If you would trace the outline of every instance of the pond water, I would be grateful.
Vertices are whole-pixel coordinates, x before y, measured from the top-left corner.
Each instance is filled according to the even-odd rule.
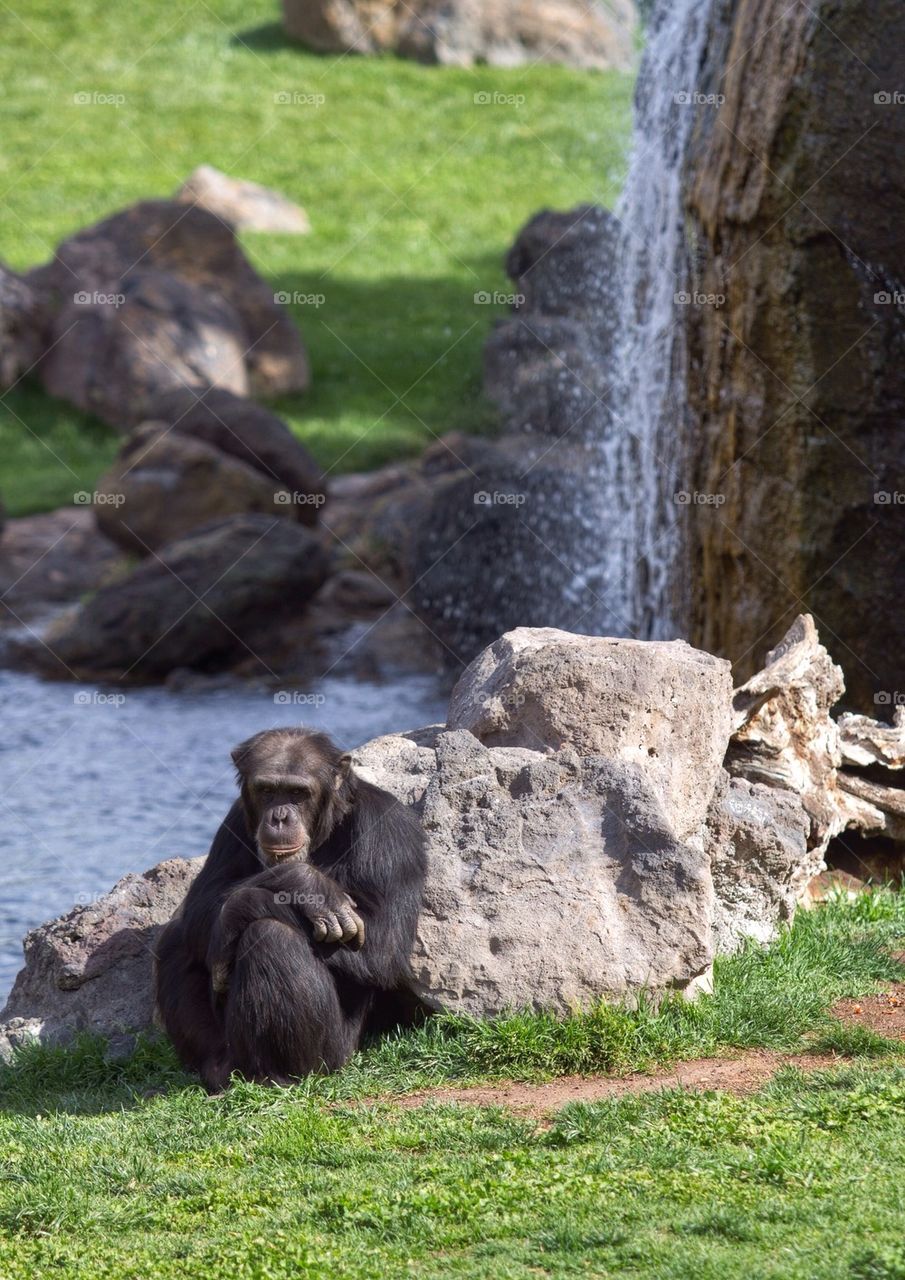
[[[410,676],[381,684],[329,678],[303,692],[228,686],[185,692],[154,688],[119,691],[82,685],[46,683],[18,673],[0,673],[0,1004],[22,962],[21,940],[28,928],[102,895],[124,873],[141,871],[168,857],[203,855],[236,793],[229,749],[259,729],[298,723],[328,731],[339,745],[348,749],[381,734],[445,720],[447,699],[436,679]]]

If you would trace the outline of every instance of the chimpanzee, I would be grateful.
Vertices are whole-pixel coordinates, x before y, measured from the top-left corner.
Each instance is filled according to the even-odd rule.
[[[185,1065],[199,1074],[210,1092],[222,1091],[234,1070],[250,1080],[283,1084],[310,1072],[338,1069],[359,1045],[365,1032],[394,1022],[400,1008],[408,1007],[409,959],[421,904],[426,868],[423,833],[416,816],[393,796],[354,774],[350,760],[323,734],[296,728],[262,731],[232,751],[241,793],[217,833],[203,867],[190,889],[180,911],[164,930],[156,948],[155,980],[158,1015]]]

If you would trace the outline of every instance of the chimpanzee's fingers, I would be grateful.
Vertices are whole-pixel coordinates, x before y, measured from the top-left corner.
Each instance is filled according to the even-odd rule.
[[[313,939],[319,942],[324,940],[327,935],[327,921],[322,918],[316,918],[312,921],[313,929]]]
[[[357,915],[353,915],[354,925],[354,932],[347,942],[347,945],[350,950],[357,951],[363,947],[365,939],[365,928],[364,921]]]
[[[359,925],[358,917],[349,909],[342,909],[338,914],[338,919],[343,929],[342,940],[345,944],[357,937]]]
[[[327,927],[325,941],[332,943],[341,941],[343,937],[343,927],[336,915],[331,913],[327,917],[325,922]]]

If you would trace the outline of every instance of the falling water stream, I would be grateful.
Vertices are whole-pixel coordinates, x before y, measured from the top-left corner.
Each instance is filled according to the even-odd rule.
[[[699,75],[714,0],[657,0],[648,20],[646,45],[636,88],[633,150],[625,188],[616,212],[621,226],[620,280],[616,295],[621,309],[614,363],[615,395],[611,398],[612,437],[601,441],[600,545],[607,556],[601,575],[608,610],[623,619],[623,633],[645,638],[673,638],[682,628],[673,614],[674,582],[679,566],[682,480],[689,433],[682,368],[687,271],[683,230],[683,172],[686,149],[699,107]]]

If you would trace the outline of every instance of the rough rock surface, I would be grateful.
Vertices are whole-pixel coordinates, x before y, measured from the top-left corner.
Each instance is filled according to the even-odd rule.
[[[611,0],[606,4],[590,0],[425,0],[283,0],[284,24],[288,35],[318,51],[376,53],[390,50],[426,62],[469,67],[477,62],[506,67],[543,61],[600,69],[631,66],[635,12],[630,0]]]
[[[156,400],[167,391],[216,385],[239,394],[276,395],[308,388],[309,367],[303,344],[287,312],[275,302],[272,287],[256,273],[244,255],[231,226],[203,208],[174,201],[145,201],[134,205],[61,242],[52,261],[24,277],[40,299],[42,308],[53,317],[42,340],[47,353],[39,369],[46,389],[122,429],[154,416]]]
[[[301,523],[313,525],[325,498],[326,486],[322,471],[310,452],[296,439],[286,424],[269,409],[220,388],[212,388],[200,393],[188,388],[180,388],[160,396],[156,401],[155,416],[176,431],[204,442],[260,472],[289,493],[295,518]]]
[[[503,433],[498,439],[456,446],[462,464],[442,474],[425,475],[421,496],[413,493],[407,523],[410,534],[399,539],[404,548],[402,581],[416,610],[457,662],[466,662],[512,627],[558,625],[568,630],[625,635],[628,620],[609,606],[608,555],[598,536],[594,514],[600,500],[599,472],[601,449],[620,427],[610,411],[613,330],[619,311],[612,267],[618,228],[612,215],[598,206],[584,205],[566,212],[543,211],[526,223],[507,256],[506,268],[513,282],[513,314],[496,325],[485,346],[484,389],[501,410]]]
[[[296,234],[303,234],[310,231],[310,223],[305,210],[279,193],[253,182],[234,178],[209,165],[199,165],[188,177],[175,196],[178,201],[200,206],[240,230]]]
[[[293,513],[286,491],[263,473],[209,444],[168,428],[163,422],[150,422],[136,429],[127,439],[113,466],[98,483],[98,492],[109,501],[97,501],[96,516],[100,530],[120,547],[142,556],[217,518],[255,511],[267,515],[288,516]]]
[[[723,775],[708,814],[707,844],[710,854],[715,895],[714,946],[717,953],[730,953],[747,937],[763,943],[773,940],[780,925],[789,922],[812,881],[824,868],[822,852],[808,849],[810,822],[798,795],[790,790]]]
[[[905,714],[898,709],[892,726],[860,715],[843,714],[837,723],[830,713],[845,691],[842,674],[820,642],[812,616],[800,614],[778,646],[768,654],[765,667],[734,693],[734,728],[725,764],[730,773],[777,788],[785,788],[797,794],[809,820],[808,850],[823,858],[833,838],[851,829],[863,836],[905,842],[905,792],[895,775],[905,762]],[[868,856],[865,844],[864,869],[895,865],[893,858]]]
[[[712,886],[707,855],[678,839],[668,824],[648,775],[639,767],[598,758],[581,759],[573,750],[551,753],[519,747],[485,747],[467,732],[441,731],[379,739],[356,752],[356,763],[368,777],[419,808],[428,840],[429,874],[424,911],[413,956],[413,968],[421,996],[433,1003],[481,1017],[524,1006],[566,1013],[605,995],[637,995],[643,990],[692,989],[707,976],[711,959]]]
[[[450,729],[467,729],[487,746],[515,746],[543,750],[568,746],[584,757],[603,757],[644,771],[674,832],[683,840],[698,836],[728,745],[731,722],[731,677],[728,663],[692,648],[683,642],[645,642],[626,639],[578,636],[552,629],[517,628],[488,648],[469,666],[452,692],[448,720]]]
[[[280,517],[251,514],[226,518],[203,527],[166,546],[125,577],[102,588],[71,617],[65,619],[44,638],[50,659],[71,674],[128,676],[134,679],[158,677],[178,668],[213,669],[239,653],[255,657],[254,631],[288,617],[298,616],[327,576],[329,557],[320,539],[300,525]]]
[[[698,92],[723,96],[719,107],[700,107],[688,166],[687,231],[694,293],[724,299],[719,305],[688,306],[687,382],[695,423],[693,473],[683,488],[725,496],[717,521],[700,507],[686,561],[701,568],[689,638],[707,650],[737,657],[744,679],[761,640],[774,645],[797,612],[806,607],[817,617],[834,658],[846,666],[849,707],[870,713],[878,690],[890,698],[898,686],[905,633],[905,598],[899,535],[905,454],[905,331],[902,288],[905,224],[888,213],[905,198],[905,169],[887,158],[905,153],[905,112],[897,98],[905,84],[905,53],[898,0],[837,0],[790,6],[783,0],[743,0],[716,7]]]
[[[66,1040],[83,1031],[115,1038],[119,1033],[148,1029],[152,1020],[152,949],[159,931],[177,909],[204,859],[170,859],[139,875],[127,875],[97,902],[78,908],[31,931],[24,940],[25,961],[0,1016],[0,1058],[27,1039]]]
[[[119,552],[97,529],[93,509],[88,505],[76,505],[49,512],[9,520],[0,543],[0,626],[14,627],[61,606],[74,604],[85,594],[95,590],[114,568]]]
[[[35,292],[24,277],[12,271],[0,260],[0,389],[6,390],[12,386],[36,364],[43,350],[41,338],[43,319],[40,314],[40,302]]]
[[[484,348],[484,389],[501,410],[507,432],[535,432],[558,438],[566,436],[599,442],[606,425],[612,347],[619,310],[613,295],[615,276],[612,259],[618,253],[619,225],[614,215],[600,206],[583,205],[565,212],[542,210],[521,229],[504,263],[515,289],[512,317],[497,323]]]
[[[836,785],[841,756],[838,727],[829,712],[844,692],[843,675],[819,640],[812,616],[800,615],[776,648],[768,652],[765,666],[734,694],[735,720],[727,767],[731,773],[797,792],[810,819],[809,847],[825,850],[829,839],[841,829]]]

